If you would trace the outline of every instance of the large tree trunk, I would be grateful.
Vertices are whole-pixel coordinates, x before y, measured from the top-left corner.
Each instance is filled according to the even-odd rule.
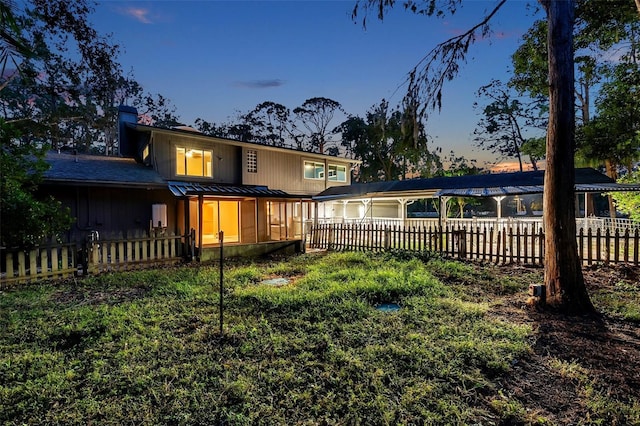
[[[546,145],[546,163],[544,183],[545,266],[546,304],[550,307],[566,313],[581,314],[595,312],[587,292],[577,251],[574,186],[575,182],[574,159],[575,137],[573,31],[575,0],[554,1],[550,0],[541,0],[548,16],[548,47],[550,99],[549,121]]]

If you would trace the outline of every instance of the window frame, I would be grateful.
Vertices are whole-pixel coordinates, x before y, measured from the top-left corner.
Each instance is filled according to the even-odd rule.
[[[326,166],[324,162],[315,161],[311,160],[303,160],[303,175],[304,179],[309,180],[313,180],[317,181],[321,180],[325,180],[326,170]],[[310,164],[313,170],[314,177],[307,177],[307,164]],[[318,167],[316,166],[321,166],[321,171],[317,174]]]
[[[213,178],[213,150],[201,148],[196,148],[176,145],[175,148],[175,175],[180,176],[200,178]],[[197,174],[193,173],[189,173],[189,154],[195,151],[198,151],[202,157],[202,163],[198,169],[202,171],[201,173]],[[179,163],[180,157],[184,157],[184,162],[181,167]],[[207,165],[207,156],[209,159],[209,165]],[[181,173],[181,168],[185,172]]]
[[[346,165],[334,164],[328,164],[327,171],[327,180],[333,182],[342,182],[346,183],[347,181],[347,167]],[[338,171],[339,169],[343,169],[344,175],[344,179],[339,179]],[[332,177],[332,167],[334,170],[334,174]]]

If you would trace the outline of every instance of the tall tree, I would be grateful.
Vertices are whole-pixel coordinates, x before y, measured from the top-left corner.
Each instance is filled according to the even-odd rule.
[[[575,314],[590,313],[594,310],[586,290],[577,251],[574,194],[574,157],[575,137],[573,31],[575,4],[573,0],[561,1],[539,0],[547,13],[548,29],[549,95],[550,107],[546,149],[548,162],[544,188],[545,253],[545,280],[547,305],[562,311]],[[420,93],[422,112],[428,108],[440,108],[442,103],[442,89],[445,82],[453,79],[457,74],[459,63],[465,60],[470,46],[479,34],[487,35],[490,31],[489,22],[507,0],[500,0],[478,23],[467,31],[435,46],[408,75],[408,93],[414,99],[416,90]],[[431,16],[455,11],[463,3],[458,0],[450,0],[446,2],[407,0],[404,7],[415,13]],[[354,11],[356,17],[360,6],[365,10],[374,8],[380,20],[396,2],[384,0],[357,1]]]
[[[291,120],[291,112],[286,106],[270,101],[266,101],[258,105],[251,111],[243,116],[242,118],[246,124],[252,127],[252,132],[257,142],[268,145],[282,147],[286,145],[291,141],[295,141],[296,137],[293,130],[293,124]]]
[[[604,167],[607,175],[613,179],[617,179],[617,170],[620,164],[618,158],[627,156],[628,150],[626,144],[613,143],[609,140],[606,122],[596,117],[596,121],[592,121],[593,107],[591,100],[598,87],[606,87],[611,65],[602,53],[614,48],[619,61],[625,62],[637,52],[638,15],[632,3],[626,1],[593,0],[578,2],[576,6],[576,21],[574,31],[574,50],[576,77],[575,91],[577,112],[577,159],[581,164],[597,167]],[[513,56],[514,74],[509,84],[520,93],[528,93],[533,97],[547,97],[547,72],[548,68],[546,52],[547,40],[547,20],[540,20],[535,23],[531,29],[524,37],[524,41]],[[610,213],[615,218],[615,208],[613,200],[609,195]],[[596,102],[596,113],[599,108]]]
[[[427,144],[427,137],[420,122],[414,121],[412,110],[390,110],[387,101],[383,99],[380,103],[372,106],[366,114],[366,118],[351,116],[334,129],[334,133],[341,135],[341,147],[349,157],[361,160],[362,164],[357,168],[356,179],[360,182],[367,182],[385,180],[403,179],[416,176],[429,177],[441,169],[441,162],[437,152],[429,152]]]
[[[486,149],[505,158],[517,158],[520,172],[524,170],[523,164],[524,146],[531,139],[530,132],[535,130],[538,134],[546,125],[546,121],[542,117],[538,103],[534,101],[527,104],[519,98],[501,82],[494,79],[491,83],[482,87],[478,90],[478,96],[489,101],[482,108],[478,102],[473,105],[477,108],[481,108],[482,117],[474,131],[474,139],[478,147]],[[529,161],[533,169],[537,171],[537,162],[540,158],[533,155],[533,151],[529,151]]]
[[[344,112],[340,103],[331,99],[322,97],[315,97],[306,100],[302,105],[294,109],[293,112],[301,124],[308,132],[304,134],[309,150],[323,154],[330,150],[332,151],[328,153],[337,154],[337,147],[333,146],[333,142],[330,137],[332,128],[330,128],[330,124],[337,112]]]
[[[68,209],[63,209],[59,203],[51,197],[42,199],[36,196],[37,188],[48,165],[43,161],[44,153],[43,149],[22,141],[19,132],[10,124],[0,117],[0,192],[0,246],[12,248],[27,249],[41,242],[44,238],[57,236],[71,226],[71,219]],[[32,53],[22,39],[22,29],[14,18],[13,11],[6,2],[0,3],[0,44],[2,48],[3,72],[8,60],[17,65],[21,58],[31,57]],[[12,77],[3,83],[7,83]]]
[[[546,304],[569,313],[579,314],[590,313],[595,311],[587,292],[577,249],[574,193],[575,179],[574,165],[575,135],[573,32],[575,5],[573,0],[559,1],[541,0],[547,14],[548,28],[549,102],[549,120],[547,136],[543,202],[545,207],[543,216],[545,229],[545,268]]]

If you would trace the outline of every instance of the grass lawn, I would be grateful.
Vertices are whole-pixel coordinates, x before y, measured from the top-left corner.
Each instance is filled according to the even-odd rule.
[[[541,270],[521,268],[518,273],[498,274],[498,268],[399,254],[345,253],[319,254],[315,253],[278,260],[229,264],[224,271],[224,334],[219,333],[219,269],[217,265],[107,274],[74,282],[54,283],[0,291],[0,424],[225,424],[234,425],[345,424],[349,425],[422,424],[558,424],[563,416],[528,403],[526,396],[519,396],[511,378],[520,367],[536,358],[537,322],[514,319],[505,313],[514,300],[525,300],[528,285],[540,282]],[[606,384],[591,376],[587,364],[548,355],[545,366],[572,389],[582,410],[576,424],[640,424],[640,407],[636,393],[624,399],[606,392]],[[625,326],[637,329],[639,297],[631,290],[624,298],[616,297],[614,286],[593,295],[600,309]],[[377,306],[391,301],[401,307],[396,311],[379,310]],[[261,282],[271,278],[288,278],[288,284],[274,285]],[[520,307],[517,314],[526,316],[526,306]],[[619,291],[630,290],[627,282]]]

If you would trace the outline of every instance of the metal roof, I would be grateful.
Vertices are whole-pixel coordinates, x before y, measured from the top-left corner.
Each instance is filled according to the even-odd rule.
[[[174,196],[180,197],[192,195],[207,195],[222,196],[245,197],[250,197],[289,198],[302,199],[311,197],[306,196],[294,195],[289,194],[281,190],[270,189],[265,186],[226,185],[219,185],[188,182],[170,181],[168,183],[169,189]]]
[[[503,173],[445,177],[425,178],[397,181],[377,182],[335,187],[330,188],[313,197],[314,200],[321,201],[367,197],[437,196],[491,197],[496,196],[517,195],[542,193],[544,189],[544,170],[536,171]],[[575,170],[575,191],[580,192],[640,191],[640,185],[625,185],[617,184],[612,179],[592,168],[580,168]]]

